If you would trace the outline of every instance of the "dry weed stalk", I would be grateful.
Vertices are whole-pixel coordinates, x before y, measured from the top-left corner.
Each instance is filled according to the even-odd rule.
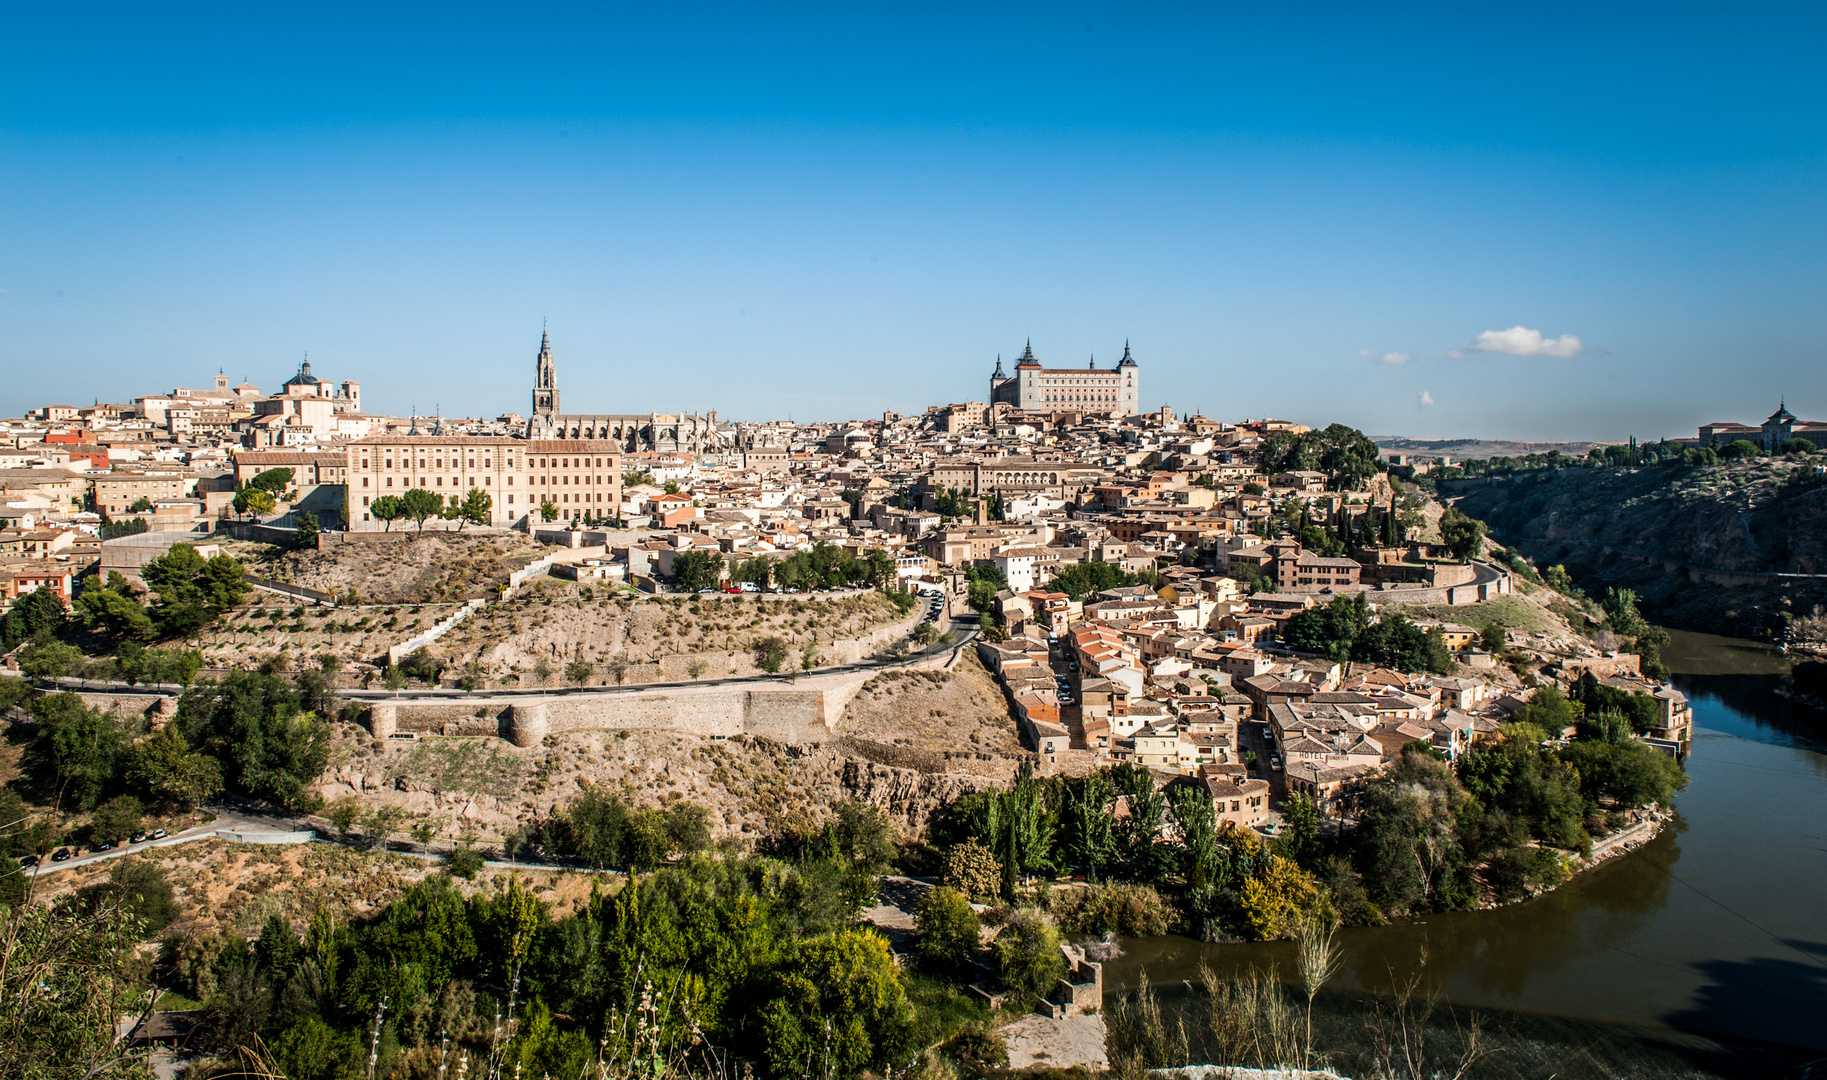
[[[1373,1069],[1378,1080],[1462,1080],[1491,1051],[1485,1046],[1480,1022],[1474,1014],[1463,1027],[1453,1014],[1453,1026],[1460,1045],[1448,1060],[1435,1061],[1439,1054],[1430,1051],[1428,1028],[1443,1001],[1440,991],[1423,992],[1422,987],[1426,970],[1426,951],[1423,947],[1419,967],[1407,980],[1401,980],[1390,970],[1392,998],[1376,1005],[1367,1026],[1370,1035]]]

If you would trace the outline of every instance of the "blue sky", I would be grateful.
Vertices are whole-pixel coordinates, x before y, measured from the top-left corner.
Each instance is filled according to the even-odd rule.
[[[1760,419],[1782,394],[1801,416],[1827,417],[1820,311],[1827,266],[1822,52],[1827,11],[1818,5],[1258,5],[850,6],[338,5],[11,6],[0,52],[0,413],[205,384],[217,368],[272,388],[309,352],[317,375],[361,380],[372,409],[473,415],[525,410],[541,320],[549,319],[568,411],[716,410],[735,418],[837,419],[983,397],[991,365],[1029,340],[1048,364],[1114,363],[1128,339],[1142,367],[1145,402],[1225,418],[1274,415],[1389,434],[1546,439],[1688,436],[1699,421]]]

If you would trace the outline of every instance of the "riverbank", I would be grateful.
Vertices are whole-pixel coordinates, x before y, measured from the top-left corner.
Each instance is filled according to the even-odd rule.
[[[1620,856],[1636,850],[1653,841],[1674,816],[1671,808],[1657,808],[1637,812],[1641,819],[1605,837],[1594,841],[1590,854],[1571,853],[1568,858],[1568,875],[1560,884],[1513,900],[1503,901],[1492,899],[1481,901],[1478,910],[1492,910],[1521,904],[1564,888],[1584,873]]]
[[[1672,630],[1665,657],[1694,710],[1696,729],[1687,768],[1691,784],[1653,824],[1642,821],[1601,840],[1569,881],[1527,901],[1338,931],[1344,965],[1318,1001],[1325,1018],[1318,1048],[1337,1051],[1327,1065],[1347,1077],[1370,1075],[1357,1067],[1366,1029],[1397,984],[1419,978],[1421,994],[1439,995],[1444,1036],[1476,1018],[1499,1051],[1470,1074],[1480,1078],[1608,1080],[1613,1077],[1795,1078],[1827,1049],[1827,946],[1817,902],[1827,891],[1827,859],[1821,856],[1820,822],[1827,821],[1827,713],[1793,699],[1790,657],[1747,640]],[[1137,987],[1143,972],[1166,1000],[1190,1009],[1202,1007],[1201,965],[1224,979],[1271,968],[1290,980],[1298,967],[1292,942],[1213,943],[1168,936],[1124,940],[1124,955],[1104,966],[1109,1001]]]

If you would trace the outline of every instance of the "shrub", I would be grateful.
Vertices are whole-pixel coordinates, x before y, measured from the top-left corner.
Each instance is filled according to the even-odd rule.
[[[964,895],[951,888],[939,887],[929,891],[919,900],[915,920],[916,932],[915,951],[926,961],[941,968],[963,969],[974,959],[980,947],[980,920]]]
[[[466,845],[454,851],[449,860],[449,872],[454,876],[472,880],[484,865],[484,857],[474,849]]]
[[[1155,936],[1167,933],[1175,921],[1173,911],[1154,888],[1146,885],[1115,884],[1090,886],[1055,893],[1051,907],[1062,928],[1069,932],[1092,934],[1117,933],[1128,936]]]
[[[1063,939],[1059,929],[1045,913],[1033,908],[1025,908],[1013,913],[996,939],[993,947],[997,971],[1006,987],[1013,991],[1045,995],[1067,971],[1062,950]]]
[[[942,884],[968,897],[994,897],[1000,893],[1002,878],[1002,866],[987,847],[971,838],[954,846],[946,853],[941,874]]]
[[[426,647],[421,646],[402,660],[398,666],[403,674],[433,684],[437,682],[445,666],[445,661],[433,656]]]

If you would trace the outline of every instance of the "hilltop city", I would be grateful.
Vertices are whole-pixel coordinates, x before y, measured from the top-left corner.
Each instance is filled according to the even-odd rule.
[[[1414,625],[1446,646],[1453,671],[1392,670],[1289,655],[1289,621],[1343,597],[1380,607],[1448,609],[1510,595],[1513,570],[1461,542],[1420,540],[1427,518],[1416,495],[1400,498],[1390,478],[1452,465],[1451,459],[1380,453],[1358,433],[1273,419],[1225,421],[1142,408],[1141,368],[1127,344],[1114,367],[1045,367],[1028,343],[1008,373],[998,358],[984,399],[846,423],[736,422],[709,415],[571,413],[562,410],[554,347],[541,335],[529,411],[482,419],[386,415],[365,409],[360,382],[320,379],[307,361],[271,395],[246,382],[136,396],[129,404],[49,405],[4,425],[0,548],[7,601],[47,588],[68,604],[115,573],[142,590],[139,568],[176,544],[309,535],[314,545],[338,543],[338,534],[517,531],[558,552],[550,576],[661,595],[679,590],[790,591],[846,582],[779,580],[790,556],[829,548],[892,565],[891,587],[933,597],[931,622],[977,632],[1023,742],[1047,769],[1123,761],[1200,778],[1228,819],[1247,826],[1270,820],[1280,795],[1299,789],[1329,808],[1415,739],[1455,756],[1522,702],[1491,676],[1498,654],[1526,648],[1564,674],[1595,673],[1662,702],[1654,736],[1679,749],[1688,737],[1680,693],[1644,680],[1635,655],[1544,637],[1500,641],[1450,618],[1419,618]],[[1714,430],[1786,440],[1797,422],[1782,409],[1763,430],[1722,423]]]
[[[565,411],[557,348],[541,334],[527,410],[481,419],[377,412],[356,380],[326,381],[306,362],[273,392],[227,379],[93,406],[48,405],[0,425],[0,571],[7,733],[26,749],[0,809],[18,819],[1,838],[37,887],[153,891],[184,914],[155,969],[190,996],[134,1037],[152,1053],[217,1063],[271,1035],[282,1063],[311,1061],[302,1013],[230,1031],[224,1018],[303,993],[304,961],[267,970],[269,951],[323,949],[323,964],[372,964],[388,919],[447,902],[484,928],[498,903],[531,913],[551,1044],[486,1042],[478,1019],[462,1046],[581,1072],[595,1042],[558,1007],[600,1016],[631,975],[558,976],[559,937],[643,924],[635,910],[704,873],[743,873],[767,910],[771,935],[811,924],[870,963],[914,965],[929,996],[909,1005],[898,982],[835,1076],[917,1051],[895,1016],[939,1024],[945,1059],[1133,1068],[1141,1060],[1101,1013],[1107,950],[1066,942],[1061,931],[1330,941],[1330,926],[1517,902],[1649,841],[1666,825],[1692,743],[1693,717],[1629,588],[1588,596],[1561,565],[1537,566],[1443,496],[1443,484],[1750,458],[1771,476],[1809,458],[1815,426],[1781,409],[1760,427],[1719,423],[1690,440],[1469,460],[1378,444],[1351,427],[1144,409],[1143,364],[1127,342],[1114,366],[1047,367],[1031,342],[993,365],[983,397],[841,423]],[[318,995],[344,1040],[374,1010],[367,1054],[431,1070],[436,1040],[422,1024],[386,1050],[385,997],[320,971]],[[749,1028],[734,1004],[710,1029],[784,1077],[815,1053],[798,1027]],[[311,839],[425,861],[325,863]],[[233,854],[245,843],[307,846],[271,866]],[[592,873],[661,875],[611,898]],[[107,860],[180,843],[154,869]],[[470,957],[474,978],[511,979],[494,961]],[[430,1011],[436,986],[392,990]],[[762,979],[773,952],[741,953]],[[0,888],[26,889],[10,860]]]

